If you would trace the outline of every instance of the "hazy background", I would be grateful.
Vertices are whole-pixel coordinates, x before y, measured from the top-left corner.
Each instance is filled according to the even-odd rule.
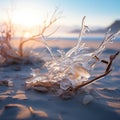
[[[60,26],[60,33],[62,30],[62,34],[59,35],[61,36],[65,36],[69,34],[69,36],[74,36],[75,34],[73,33],[78,33],[79,29],[79,28],[81,25],[81,21],[84,15],[85,17],[86,15],[86,25],[91,29],[93,33],[102,33],[105,31],[102,29],[106,28],[105,29],[109,27],[111,25],[117,20],[116,26],[120,26],[120,0],[73,0],[0,0],[0,22],[3,21],[5,21],[7,19],[6,14],[7,16],[6,11],[12,11],[8,13],[10,14],[10,15],[15,24],[18,24],[27,28],[31,28],[31,27],[39,25],[47,15],[49,15],[48,16],[52,14],[56,7],[58,7],[60,12],[62,13],[61,16],[62,16],[60,20],[59,19],[56,25],[56,26]],[[116,29],[120,28],[120,27],[119,27]]]

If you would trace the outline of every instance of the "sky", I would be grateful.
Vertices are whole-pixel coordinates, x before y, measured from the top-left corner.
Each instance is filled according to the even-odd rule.
[[[71,27],[75,26],[79,26],[81,25],[81,21],[84,15],[85,17],[86,15],[86,23],[88,26],[95,27],[104,27],[108,26],[116,20],[120,20],[120,0],[0,0],[0,20],[4,20],[5,15],[7,10],[12,11],[10,14],[12,14],[13,20],[16,23],[28,26],[35,25],[41,22],[47,16],[51,16],[54,11],[57,7],[61,17],[59,21],[58,20],[58,24],[65,26],[71,26]]]

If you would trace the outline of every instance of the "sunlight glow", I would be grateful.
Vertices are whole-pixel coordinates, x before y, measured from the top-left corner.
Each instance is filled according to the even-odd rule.
[[[28,38],[32,35],[28,32],[26,32],[24,35],[25,38]]]
[[[42,20],[41,18],[42,18],[37,10],[31,9],[25,9],[21,8],[23,9],[17,10],[15,11],[12,17],[12,20],[14,24],[18,24],[26,27],[33,27],[33,26],[41,24]]]

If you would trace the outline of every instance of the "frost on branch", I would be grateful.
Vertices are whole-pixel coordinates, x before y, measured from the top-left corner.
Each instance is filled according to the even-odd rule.
[[[86,44],[82,42],[82,37],[85,33],[88,27],[86,27],[84,23],[85,21],[85,17],[83,17],[82,22],[81,28],[78,39],[77,44],[72,48],[68,51],[66,52],[62,50],[58,50],[60,57],[53,57],[55,55],[51,52],[53,51],[49,51],[51,55],[52,56],[52,60],[46,62],[45,65],[46,69],[47,69],[45,73],[40,73],[34,71],[34,77],[30,80],[26,81],[26,87],[31,88],[40,87],[44,87],[48,89],[48,91],[53,91],[58,94],[62,97],[66,99],[70,98],[78,89],[91,83],[105,76],[109,73],[111,72],[111,68],[112,62],[119,53],[120,52],[115,53],[115,54],[110,56],[110,60],[106,62],[107,66],[105,72],[99,76],[91,80],[90,79],[92,76],[91,72],[92,72],[97,64],[97,62],[104,62],[105,64],[104,60],[101,60],[100,57],[101,54],[105,48],[107,44],[112,43],[115,38],[117,37],[120,32],[119,30],[117,33],[110,34],[110,29],[106,34],[104,39],[97,49],[91,52],[86,46]],[[50,48],[47,49],[51,50]]]
[[[47,34],[46,34],[47,32],[51,27],[60,17],[58,10],[59,9],[55,9],[52,16],[49,18],[47,18],[45,19],[43,24],[42,24],[37,32],[33,34],[31,32],[31,36],[27,38],[23,35],[25,35],[25,33],[23,29],[22,34],[19,30],[19,28],[17,30],[16,26],[18,27],[20,26],[15,25],[15,23],[13,23],[11,16],[10,17],[8,13],[8,21],[2,24],[0,22],[0,65],[11,63],[30,63],[39,62],[44,63],[44,61],[40,59],[40,54],[37,55],[32,48],[32,45],[30,48],[26,49],[25,48],[25,44],[30,43],[28,42],[33,41],[40,45],[42,42],[47,49],[52,57],[53,59],[54,57],[54,56],[46,41],[48,37],[52,35],[57,29],[55,31],[51,31],[51,33]],[[10,42],[18,37],[18,41],[17,39],[18,42],[19,40],[18,47],[16,47]],[[22,35],[19,37],[16,35],[17,31],[19,31]]]

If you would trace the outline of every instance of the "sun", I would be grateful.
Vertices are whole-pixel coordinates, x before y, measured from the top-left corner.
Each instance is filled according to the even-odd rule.
[[[31,9],[21,9],[23,8],[20,9],[15,11],[12,17],[12,20],[14,24],[23,25],[21,26],[28,27],[32,27],[36,25],[39,25],[42,21],[41,22],[41,17],[37,10]]]
[[[25,38],[28,38],[32,35],[28,32],[26,32],[24,35]]]

